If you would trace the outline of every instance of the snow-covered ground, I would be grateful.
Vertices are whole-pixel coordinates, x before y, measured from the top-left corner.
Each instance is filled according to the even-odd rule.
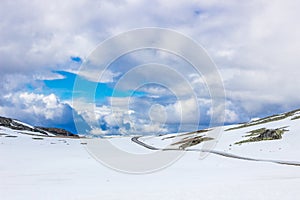
[[[241,160],[213,154],[209,154],[205,159],[199,159],[199,152],[186,152],[179,160],[168,167],[152,173],[140,174],[133,174],[123,173],[109,168],[97,161],[86,151],[88,140],[65,138],[35,136],[22,133],[0,126],[0,200],[7,200],[17,199],[24,200],[47,199],[64,200],[135,199],[226,199],[230,200],[239,199],[296,199],[300,194],[300,166],[285,165],[273,163]],[[223,131],[214,150],[241,156],[253,158],[279,160],[300,162],[300,129],[299,120],[294,120],[286,119],[230,131]],[[234,143],[245,139],[246,132],[260,128],[279,128],[287,125],[288,132],[284,133],[283,138],[279,140],[263,141],[238,145]],[[141,155],[153,154],[153,151],[131,141],[131,137],[117,137],[105,139],[124,151]],[[141,137],[140,140],[152,146],[161,147],[169,145],[175,141],[179,141],[180,137],[169,139],[162,139],[169,136],[153,137]],[[110,156],[111,151],[104,149],[104,153]],[[189,148],[194,149],[201,148],[201,144]],[[129,163],[133,165],[139,165],[142,163]],[[225,130],[233,126],[223,128]]]

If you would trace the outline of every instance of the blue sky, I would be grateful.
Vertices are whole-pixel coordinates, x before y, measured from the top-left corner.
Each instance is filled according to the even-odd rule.
[[[299,3],[293,0],[281,1],[240,1],[236,0],[222,1],[201,0],[181,1],[136,1],[132,0],[94,1],[87,0],[30,2],[23,0],[10,1],[6,0],[0,2],[0,67],[1,71],[0,88],[0,115],[19,119],[34,125],[62,127],[76,133],[73,116],[83,124],[84,129],[95,134],[126,134],[133,133],[154,134],[177,131],[180,124],[186,130],[192,130],[195,123],[202,127],[210,123],[211,103],[208,89],[203,78],[193,70],[191,66],[179,57],[164,51],[154,50],[144,50],[133,52],[116,59],[105,73],[101,80],[95,80],[91,73],[78,76],[80,67],[89,57],[101,42],[117,34],[133,29],[147,27],[158,27],[171,29],[186,35],[202,45],[216,65],[223,81],[226,94],[225,124],[247,121],[253,118],[300,108],[300,97],[297,92],[300,84],[299,57],[300,42],[298,38],[300,31],[298,24],[299,14],[298,9]],[[170,74],[160,73],[162,71],[139,71],[137,66],[150,63],[159,63],[172,67],[191,85],[194,96],[187,90],[187,86]],[[162,81],[168,86],[147,82],[137,88],[133,87],[143,79],[148,79],[150,75]],[[73,83],[76,78],[85,86],[73,96]],[[137,73],[125,82],[121,79],[130,72]],[[72,100],[80,102],[80,108],[74,106]],[[91,97],[91,89],[96,85],[97,89]],[[172,93],[172,89],[179,92],[179,94]],[[91,111],[90,105],[95,106]],[[201,112],[194,114],[197,109]],[[183,115],[183,121],[179,122]]]
[[[77,74],[65,71],[57,71],[53,73],[56,73],[61,75],[65,78],[60,79],[46,80],[43,81],[45,85],[45,90],[47,90],[50,92],[55,94],[60,97],[61,100],[68,100],[72,99],[73,93],[73,87],[75,79],[78,78],[84,86],[82,87],[86,88],[86,90],[80,91],[78,91],[80,96],[85,96],[85,95],[92,86],[93,84],[97,84],[97,89],[95,92],[95,99],[96,99],[98,103],[103,102],[105,101],[106,97],[112,97],[110,96],[121,97],[131,96],[131,91],[115,91],[109,84],[101,83],[96,83],[77,76]],[[92,98],[91,101],[93,100]]]

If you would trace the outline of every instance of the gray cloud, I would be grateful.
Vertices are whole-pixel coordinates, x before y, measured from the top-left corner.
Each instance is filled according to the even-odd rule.
[[[75,70],[79,67],[70,63],[70,56],[87,57],[97,44],[108,37],[129,29],[153,26],[164,27],[174,29],[190,36],[205,47],[219,68],[224,81],[227,97],[230,102],[230,111],[231,121],[240,120],[265,113],[267,109],[275,112],[300,107],[300,98],[297,93],[300,84],[299,71],[300,29],[297,25],[300,15],[298,11],[299,3],[293,0],[281,1],[243,1],[231,0],[222,2],[213,0],[197,1],[137,1],[133,0],[99,1],[80,0],[70,1],[32,1],[18,0],[14,1],[4,0],[0,2],[0,66],[1,70],[0,91],[4,95],[14,92],[27,90],[23,86],[28,83],[36,84],[34,79],[48,79],[52,77],[51,70]],[[0,101],[2,107],[5,101],[2,96]],[[239,118],[234,114],[238,112]]]

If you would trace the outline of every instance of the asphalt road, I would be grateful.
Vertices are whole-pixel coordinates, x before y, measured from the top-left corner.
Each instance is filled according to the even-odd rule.
[[[163,150],[158,148],[157,148],[142,142],[139,140],[140,136],[136,136],[131,138],[132,142],[136,143],[148,149],[153,150]]]
[[[260,159],[252,158],[240,156],[232,154],[219,151],[212,150],[198,149],[178,149],[166,148],[164,149],[155,147],[147,144],[139,140],[139,138],[142,136],[136,136],[131,138],[132,142],[133,142],[142,146],[148,149],[159,151],[157,150],[166,151],[177,151],[196,152],[201,152],[210,153],[221,156],[231,158],[243,160],[252,161],[265,162],[269,162],[279,164],[296,166],[300,166],[300,162],[294,161],[284,161],[278,160]]]

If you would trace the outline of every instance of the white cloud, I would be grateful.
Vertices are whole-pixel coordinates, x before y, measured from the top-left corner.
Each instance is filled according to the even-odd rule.
[[[60,114],[53,106],[63,106],[50,97],[26,94],[24,85],[30,83],[36,84],[33,79],[52,79],[58,77],[53,77],[50,71],[57,70],[77,70],[78,65],[72,66],[69,61],[71,56],[87,57],[97,44],[112,35],[134,28],[154,26],[163,27],[174,29],[190,36],[205,47],[220,69],[220,74],[224,77],[227,96],[233,105],[226,113],[228,122],[244,118],[240,115],[249,115],[253,116],[263,113],[269,105],[274,105],[273,109],[288,109],[300,106],[300,98],[297,92],[300,84],[299,69],[300,29],[298,25],[299,14],[298,10],[299,2],[294,0],[280,1],[243,1],[231,0],[222,2],[213,0],[196,1],[137,1],[133,0],[107,1],[91,1],[87,0],[65,1],[30,1],[20,0],[14,1],[2,0],[0,4],[0,62],[2,77],[0,81],[0,91],[3,95],[16,92],[10,96],[15,104],[24,106],[20,110],[22,114],[27,110],[40,116],[39,109],[42,105],[49,108],[46,113],[51,119]],[[174,80],[174,76],[169,77],[159,71],[151,72],[159,80],[164,80],[177,92],[178,96],[185,96],[194,92],[201,97],[208,97],[207,90],[201,86],[197,88],[195,84],[206,84],[199,77],[193,76],[193,72],[182,68],[178,73],[184,75],[194,88],[192,92],[187,90],[188,86]],[[157,61],[166,60],[165,64],[173,65],[177,70],[182,65],[174,65],[179,61],[164,53],[156,53]],[[0,98],[1,113],[13,113],[13,106],[7,107],[8,99]],[[174,118],[178,117],[179,107],[176,103],[166,108],[167,112],[174,114]],[[118,74],[110,70],[104,78],[102,82],[112,82]],[[163,91],[152,88],[143,89],[155,96],[163,95]],[[184,112],[188,113],[192,110],[193,102],[183,103],[186,108]],[[121,87],[130,88],[137,79],[133,79]],[[103,115],[112,123],[112,121],[103,107]],[[31,99],[37,104],[36,108],[25,99]],[[150,60],[140,56],[140,61]],[[139,74],[143,78],[150,74]],[[93,77],[92,72],[85,77]]]
[[[166,106],[166,110],[168,118],[167,118],[169,123],[181,123],[179,122],[186,123],[196,123],[199,119],[200,115],[199,106],[194,98],[190,98],[188,99],[184,99],[176,101],[176,103]],[[197,111],[198,109],[198,113]]]
[[[34,74],[34,80],[54,80],[63,79],[66,77],[62,75],[57,73],[48,73],[50,72],[46,73]]]
[[[72,124],[73,117],[72,116],[72,108],[67,104],[63,103],[53,94],[47,95],[39,94],[24,92],[18,93],[10,93],[3,96],[0,100],[0,115],[14,118],[22,120],[31,124],[36,125],[52,126],[56,124],[63,124],[68,125]]]
[[[121,73],[113,72],[110,70],[102,70],[95,68],[92,69],[87,69],[71,70],[67,70],[68,72],[76,74],[86,79],[87,80],[98,83],[113,83],[116,76],[117,77]]]

